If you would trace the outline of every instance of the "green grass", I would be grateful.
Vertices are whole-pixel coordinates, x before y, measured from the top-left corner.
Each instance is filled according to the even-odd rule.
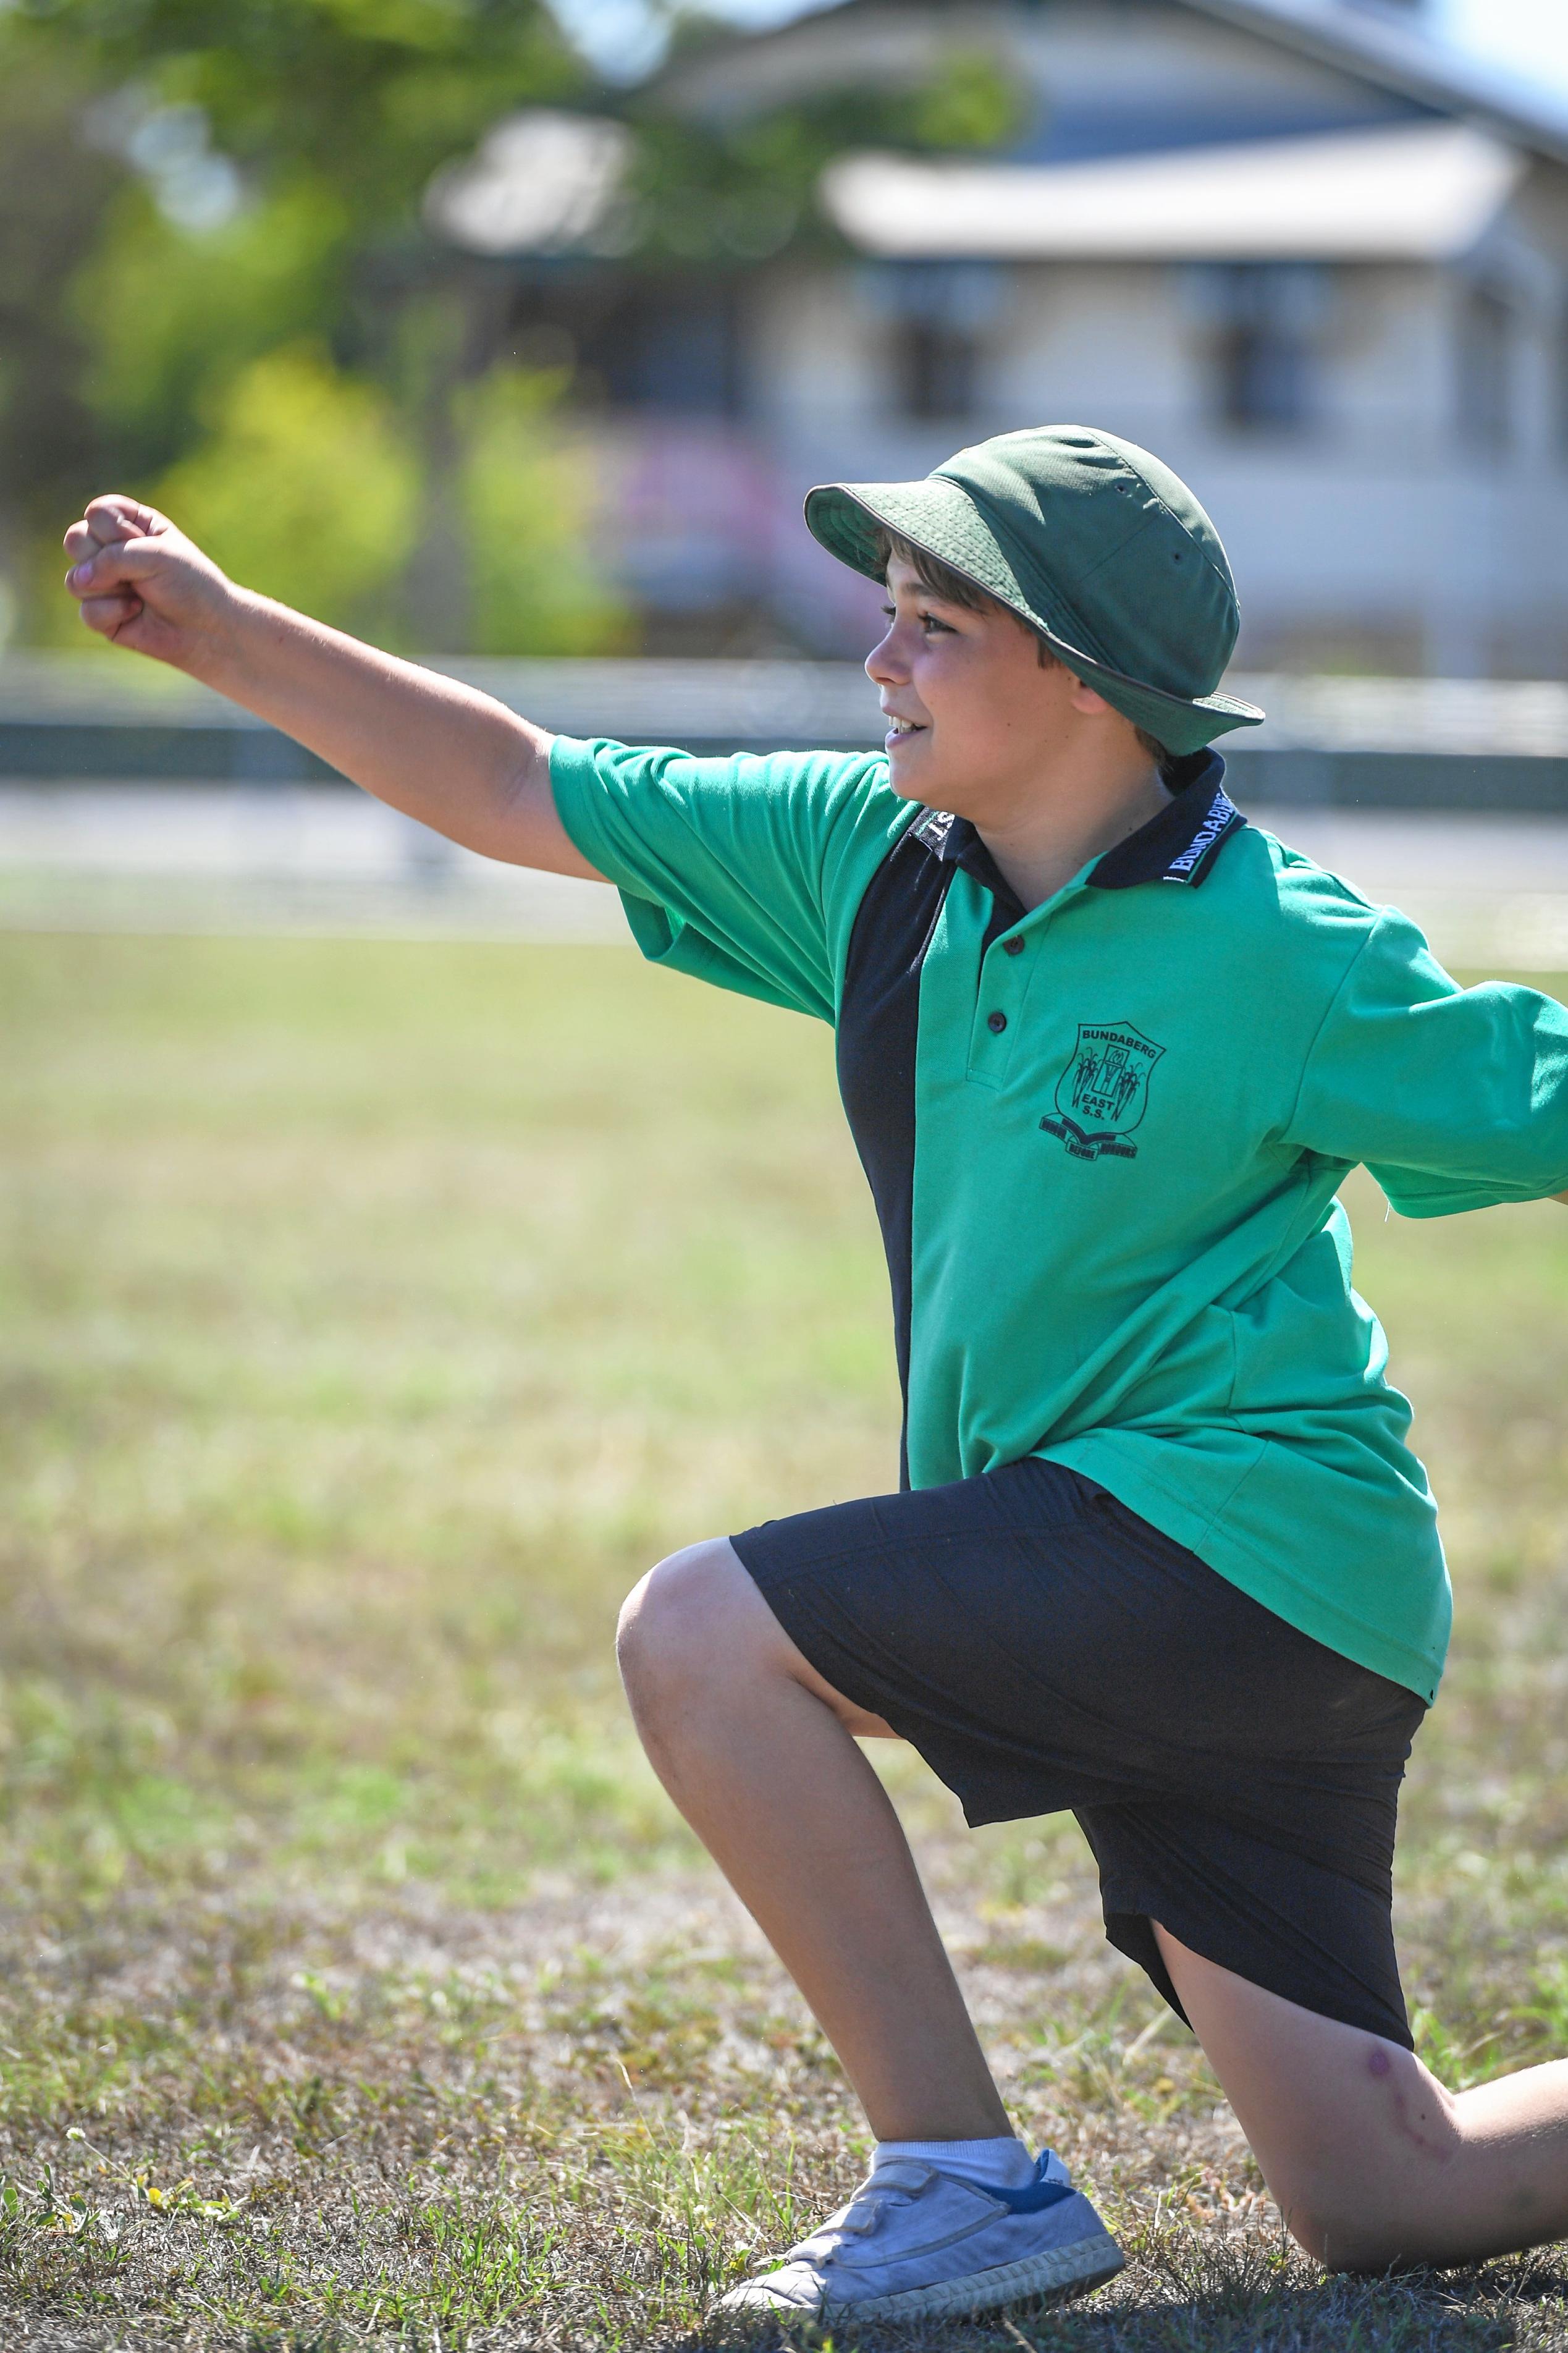
[[[712,2290],[843,2192],[866,2143],[831,2053],[653,1784],[625,1723],[609,1651],[620,1597],[660,1553],[700,1535],[889,1483],[897,1435],[884,1277],[868,1201],[834,1100],[825,1032],[653,974],[614,949],[0,938],[5,1154],[0,1299],[0,2342],[51,2347],[628,2347],[695,2342]],[[1455,1667],[1411,1777],[1400,1877],[1401,1943],[1426,2055],[1464,2082],[1568,2046],[1568,1215],[1551,1206],[1414,1227],[1354,1187],[1361,1283],[1383,1312],[1442,1493],[1460,1605]],[[1069,1822],[969,1833],[917,1759],[885,1763],[1017,2115],[1088,2172],[1134,2258],[1122,2282],[1079,2312],[940,2340],[1142,2353],[1315,2353],[1568,2345],[1568,2264],[1550,2259],[1375,2286],[1327,2282],[1288,2249],[1243,2144],[1193,2042],[1101,1940],[1088,1859]]]

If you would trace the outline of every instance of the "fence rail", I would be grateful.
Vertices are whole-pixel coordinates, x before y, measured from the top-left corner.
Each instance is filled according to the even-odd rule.
[[[1269,712],[1266,726],[1224,739],[1237,794],[1276,805],[1498,809],[1568,815],[1568,683],[1237,674],[1226,684]],[[12,653],[0,659],[0,776],[21,779],[306,782],[330,777],[326,765],[220,696],[182,677],[105,650],[100,654]],[[843,661],[583,659],[432,661],[429,667],[466,680],[556,732],[675,744],[696,752],[872,745],[881,737],[875,696],[859,666]]]

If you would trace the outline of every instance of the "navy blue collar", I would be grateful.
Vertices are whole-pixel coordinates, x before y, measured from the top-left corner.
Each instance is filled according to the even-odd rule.
[[[1224,843],[1247,823],[1224,790],[1225,761],[1210,748],[1174,764],[1175,789],[1165,807],[1098,860],[1086,880],[1091,888],[1122,889],[1159,880],[1195,887],[1205,880]],[[1017,911],[1009,920],[1019,920],[1024,913],[971,820],[931,809],[917,821],[910,832],[938,861],[960,865],[994,895],[999,910],[1009,904]]]

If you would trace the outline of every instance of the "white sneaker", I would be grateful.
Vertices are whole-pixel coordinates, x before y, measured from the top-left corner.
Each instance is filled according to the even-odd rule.
[[[1065,2300],[1100,2286],[1123,2268],[1123,2256],[1086,2197],[1074,2190],[1060,2158],[1043,2150],[1031,2181],[1020,2189],[985,2188],[946,2175],[924,2160],[896,2157],[875,2168],[846,2206],[781,2258],[775,2267],[726,2293],[713,2308],[715,2314],[756,2316],[776,2312],[827,2320],[840,2314],[861,2321],[957,2317],[1030,2299]]]

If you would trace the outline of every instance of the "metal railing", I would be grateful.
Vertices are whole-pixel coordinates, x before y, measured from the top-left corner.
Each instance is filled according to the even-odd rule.
[[[1238,792],[1271,803],[1380,807],[1481,807],[1568,815],[1568,683],[1528,681],[1237,674],[1226,685],[1269,712],[1268,725],[1224,739]],[[872,745],[881,737],[875,694],[858,664],[816,660],[584,659],[432,660],[431,668],[465,679],[557,733],[678,744],[696,752]],[[179,676],[105,650],[100,655],[14,652],[0,659],[0,776],[34,780],[307,781],[331,774],[321,763],[223,698]]]

